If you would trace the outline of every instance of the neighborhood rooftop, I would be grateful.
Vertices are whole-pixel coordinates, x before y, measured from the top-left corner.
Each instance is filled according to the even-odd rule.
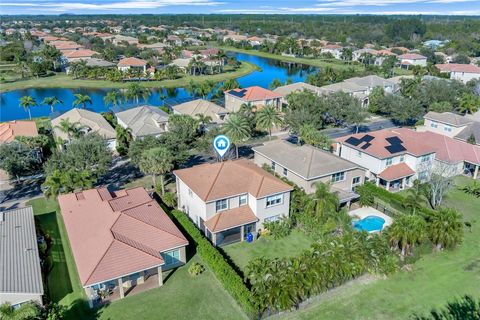
[[[34,121],[25,121],[17,120],[8,122],[0,123],[0,143],[6,143],[11,142],[16,139],[14,137],[25,136],[34,137],[38,135],[36,124]]]
[[[225,91],[225,93],[236,97],[246,101],[257,101],[271,99],[279,98],[283,97],[279,94],[264,88],[257,86],[251,86],[253,87],[244,88],[240,89],[240,88]]]
[[[142,187],[111,192],[105,188],[93,189],[59,196],[58,199],[82,285],[87,286],[113,279],[146,269],[163,265],[164,261],[160,253],[172,249],[187,245],[189,243],[155,200],[151,198]]]

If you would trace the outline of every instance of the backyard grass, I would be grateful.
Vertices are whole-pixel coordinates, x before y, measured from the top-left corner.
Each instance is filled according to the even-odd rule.
[[[52,237],[53,245],[51,256],[53,267],[48,277],[48,293],[52,301],[60,303],[68,309],[65,319],[73,320],[96,319],[136,319],[156,319],[160,317],[168,319],[218,319],[219,315],[228,319],[246,319],[240,308],[227,292],[222,287],[213,274],[198,256],[194,256],[184,267],[179,268],[170,275],[164,275],[165,282],[163,286],[116,301],[95,311],[89,309],[85,299],[84,292],[81,287],[65,228],[56,201],[42,198],[29,201],[28,205],[32,205],[38,226]],[[188,266],[196,261],[206,266],[206,271],[199,276],[193,277],[188,274]]]
[[[74,89],[79,88],[126,88],[132,82],[115,82],[104,80],[72,79],[72,77],[62,73],[54,76],[35,79],[33,78],[27,80],[10,82],[4,83],[0,85],[0,92],[5,92],[15,90],[33,88],[70,88]],[[169,88],[184,87],[191,80],[196,83],[201,83],[207,81],[219,82],[244,76],[260,69],[255,65],[248,62],[241,62],[241,66],[236,71],[229,71],[219,74],[199,76],[195,76],[187,75],[181,78],[173,80],[151,81],[147,81],[139,82],[141,86],[152,88],[157,88],[162,87]]]
[[[252,259],[263,257],[268,258],[284,257],[295,256],[304,250],[308,249],[312,243],[311,239],[307,237],[304,233],[294,228],[291,233],[291,234],[284,238],[276,240],[268,236],[261,237],[257,240],[251,243],[241,242],[229,245],[222,248],[225,252],[242,271]]]
[[[470,221],[473,225],[470,231],[466,229],[464,242],[457,248],[451,251],[447,251],[425,255],[413,265],[411,271],[400,271],[384,280],[379,280],[372,283],[341,288],[333,295],[325,297],[321,302],[313,304],[299,311],[286,313],[277,317],[281,319],[407,319],[413,314],[425,314],[433,308],[440,308],[453,299],[468,294],[476,297],[480,297],[480,199],[464,193],[455,188],[448,193],[445,199],[445,205],[456,208],[463,213],[465,221]],[[464,185],[474,181],[464,177],[459,177],[455,180],[457,185]]]

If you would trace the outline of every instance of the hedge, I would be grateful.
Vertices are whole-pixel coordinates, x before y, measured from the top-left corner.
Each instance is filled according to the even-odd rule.
[[[372,183],[365,183],[364,185],[357,187],[361,189],[360,194],[364,192],[369,193],[374,196],[392,205],[397,209],[405,210],[405,205],[404,207],[405,199],[401,194],[396,193],[392,193],[382,188],[378,187]],[[425,207],[421,207],[418,211],[423,214],[428,215],[432,214],[433,210]]]
[[[241,278],[220,253],[201,233],[184,212],[177,210],[173,210],[172,215],[190,236],[194,240],[197,252],[205,263],[207,263],[225,289],[237,302],[241,306],[245,313],[251,317],[257,312],[252,302],[252,297],[251,293]]]

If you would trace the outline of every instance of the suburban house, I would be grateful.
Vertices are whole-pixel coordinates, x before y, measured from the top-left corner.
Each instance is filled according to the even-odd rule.
[[[186,262],[185,248],[189,243],[156,201],[141,187],[111,192],[106,188],[93,189],[58,196],[59,204],[82,287],[83,287],[91,307],[106,301],[121,299],[128,295],[161,286],[163,282],[162,272],[180,266]]]
[[[339,45],[333,44],[328,44],[323,47],[322,46],[321,53],[324,54],[330,54],[336,59],[341,59],[341,58],[343,47]]]
[[[9,303],[13,306],[17,307],[24,303],[32,301],[42,305],[43,283],[35,223],[32,207],[29,207],[13,209],[0,212],[0,232],[1,236],[0,249],[0,270],[1,274],[0,289],[0,304]]]
[[[419,54],[413,53],[406,53],[408,54],[399,55],[398,58],[400,61],[400,66],[407,69],[411,66],[417,66],[426,67],[427,65],[427,57],[424,56]]]
[[[366,176],[368,180],[373,180],[378,186],[382,186],[389,190],[400,190],[412,185],[414,180],[427,181],[431,174],[435,157],[435,149],[426,140],[422,140],[405,134],[400,129],[390,130],[383,130],[366,133],[355,134],[339,138],[336,141],[335,153],[341,157],[367,169],[368,170]]]
[[[480,79],[480,67],[476,66],[472,64],[461,64],[452,63],[448,64],[440,64],[434,65],[439,69],[441,73],[450,73],[450,79],[454,79],[466,83],[471,80],[476,79]]]
[[[178,208],[186,213],[201,231],[217,246],[245,240],[249,237],[255,236],[256,232],[264,228],[264,222],[273,221],[289,215],[290,194],[292,187],[245,159],[204,164],[172,172],[176,177],[176,187],[178,199]]]
[[[476,180],[479,176],[480,162],[480,146],[468,143],[440,134],[429,131],[420,132],[403,128],[397,130],[408,139],[427,142],[429,146],[435,150],[435,159],[433,168],[433,172],[445,176],[453,176],[462,174],[466,174]]]
[[[344,80],[344,82],[354,83],[357,85],[362,86],[367,88],[366,93],[370,94],[374,88],[378,87],[382,87],[386,93],[393,93],[395,88],[395,83],[383,78],[376,75],[368,75],[370,76],[359,77],[355,77]]]
[[[236,43],[242,42],[243,41],[247,41],[248,37],[243,35],[232,34],[228,34],[223,37],[223,41],[226,42],[228,40],[230,40]]]
[[[115,35],[111,40],[112,43],[117,46],[124,45],[122,44],[127,43],[130,45],[136,45],[140,42],[139,41],[137,38],[129,36],[119,35]]]
[[[61,126],[61,121],[67,120],[70,124],[75,125],[82,134],[86,134],[94,132],[102,136],[107,141],[109,149],[113,151],[116,149],[116,131],[105,119],[101,114],[87,110],[78,108],[74,108],[51,120],[53,130],[53,134],[56,139],[61,139],[66,144],[70,143],[73,137],[70,136],[70,133],[62,131]]]
[[[309,145],[298,146],[283,140],[276,140],[254,148],[254,163],[261,167],[266,165],[277,174],[293,182],[298,186],[304,189],[306,193],[314,193],[316,189],[316,184],[320,182],[331,184],[332,191],[337,192],[341,203],[345,203],[349,205],[351,200],[358,198],[358,195],[353,192],[355,187],[364,183],[366,170],[358,165],[328,152]]]
[[[368,104],[368,87],[351,82],[343,81],[343,82],[331,84],[330,85],[322,86],[321,89],[328,94],[338,92],[343,92],[348,94],[356,98],[361,101],[362,105],[366,107]]]
[[[297,92],[301,92],[307,90],[317,94],[318,95],[324,94],[328,92],[329,91],[324,90],[320,87],[315,86],[304,82],[297,82],[291,84],[280,86],[274,89],[273,92],[278,94],[282,96],[281,100],[280,100],[282,104],[286,104],[288,103],[286,98],[289,94]]]
[[[240,89],[240,88],[229,90],[224,92],[225,96],[225,106],[229,111],[236,112],[241,108],[242,104],[245,104],[258,107],[267,106],[271,106],[276,108],[280,108],[280,100],[282,97],[282,95],[258,86],[253,86],[246,88]]]
[[[130,58],[125,58],[120,60],[117,65],[119,71],[126,72],[130,70],[130,69],[134,69],[142,71],[145,75],[146,71],[147,61],[145,60],[133,57],[128,57]]]
[[[215,124],[223,124],[228,116],[229,112],[224,108],[219,106],[212,102],[206,100],[200,99],[187,102],[174,106],[173,110],[175,114],[181,114],[188,115],[195,118],[198,118],[198,115],[211,118],[211,122]]]
[[[118,124],[125,128],[130,128],[132,136],[135,139],[142,138],[146,136],[159,136],[168,130],[168,114],[159,108],[151,106],[144,105],[116,113],[114,114],[117,118]]]
[[[14,141],[16,137],[23,136],[34,137],[38,136],[37,127],[35,121],[17,120],[12,121],[0,123],[0,144],[7,143]]]
[[[80,49],[82,50],[69,51],[65,53],[63,55],[66,61],[70,62],[69,63],[83,60],[87,60],[88,59],[93,57],[91,56],[98,54],[98,52],[87,49]]]

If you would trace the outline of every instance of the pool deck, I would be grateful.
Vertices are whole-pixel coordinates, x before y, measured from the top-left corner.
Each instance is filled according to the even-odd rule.
[[[384,226],[384,228],[391,225],[393,223],[393,219],[390,217],[372,207],[363,207],[356,209],[349,212],[348,214],[353,218],[363,219],[368,216],[377,216],[383,218],[385,221],[383,228]]]

